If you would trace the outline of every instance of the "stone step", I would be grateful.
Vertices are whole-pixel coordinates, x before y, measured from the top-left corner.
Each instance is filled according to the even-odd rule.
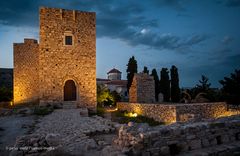
[[[76,102],[64,102],[63,105],[63,109],[76,109],[77,107],[77,106]]]

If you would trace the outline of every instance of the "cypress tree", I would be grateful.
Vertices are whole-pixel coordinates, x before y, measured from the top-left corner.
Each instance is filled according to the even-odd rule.
[[[156,101],[158,101],[159,87],[159,79],[156,69],[153,69],[151,75],[152,76],[153,76],[155,84],[155,97]]]
[[[171,70],[171,100],[174,102],[179,102],[180,100],[180,93],[179,82],[179,78],[178,71],[177,67],[173,65],[173,67],[172,65],[170,72]]]
[[[144,65],[143,73],[149,74],[149,71],[147,67],[145,66]]]
[[[126,69],[127,75],[127,82],[128,80],[127,85],[127,90],[129,91],[131,85],[133,80],[134,74],[135,73],[137,73],[137,61],[136,61],[134,56],[132,56],[129,60],[127,66],[127,71]]]
[[[160,85],[160,91],[163,95],[164,99],[165,102],[169,102],[170,100],[170,83],[169,76],[169,72],[167,68],[162,68],[161,72],[160,73],[161,77],[159,85]]]

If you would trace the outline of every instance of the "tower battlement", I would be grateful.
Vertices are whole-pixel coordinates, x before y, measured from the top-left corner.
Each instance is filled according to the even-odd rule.
[[[90,12],[75,10],[71,10],[56,8],[41,7],[40,10],[40,16],[46,18],[46,19],[57,20],[73,21],[82,20],[82,19],[84,16],[90,20],[88,21],[86,20],[85,22],[93,22],[91,23],[95,24],[95,19],[96,13],[94,12]]]

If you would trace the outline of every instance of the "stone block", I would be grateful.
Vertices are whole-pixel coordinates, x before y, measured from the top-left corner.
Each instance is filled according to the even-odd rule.
[[[160,155],[164,155],[165,156],[170,155],[169,147],[168,146],[164,146],[160,148]]]
[[[202,147],[201,142],[201,140],[199,139],[193,139],[195,140],[191,140],[189,143],[190,148],[191,146],[191,150],[200,149]]]

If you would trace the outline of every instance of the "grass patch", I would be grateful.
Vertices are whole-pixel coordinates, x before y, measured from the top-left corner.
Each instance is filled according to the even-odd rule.
[[[129,115],[129,112],[125,111],[116,111],[114,112],[113,113],[113,114],[117,119],[118,122],[122,124],[125,123],[131,122],[142,123],[147,123],[151,126],[155,126],[164,124],[166,124],[162,122],[158,122],[151,118],[146,117],[141,115],[137,115],[136,117],[133,117]],[[130,113],[133,114],[135,113]]]
[[[43,115],[41,116],[47,115],[53,112],[54,108],[52,107],[44,107],[38,106],[34,108],[34,114],[37,115]]]

